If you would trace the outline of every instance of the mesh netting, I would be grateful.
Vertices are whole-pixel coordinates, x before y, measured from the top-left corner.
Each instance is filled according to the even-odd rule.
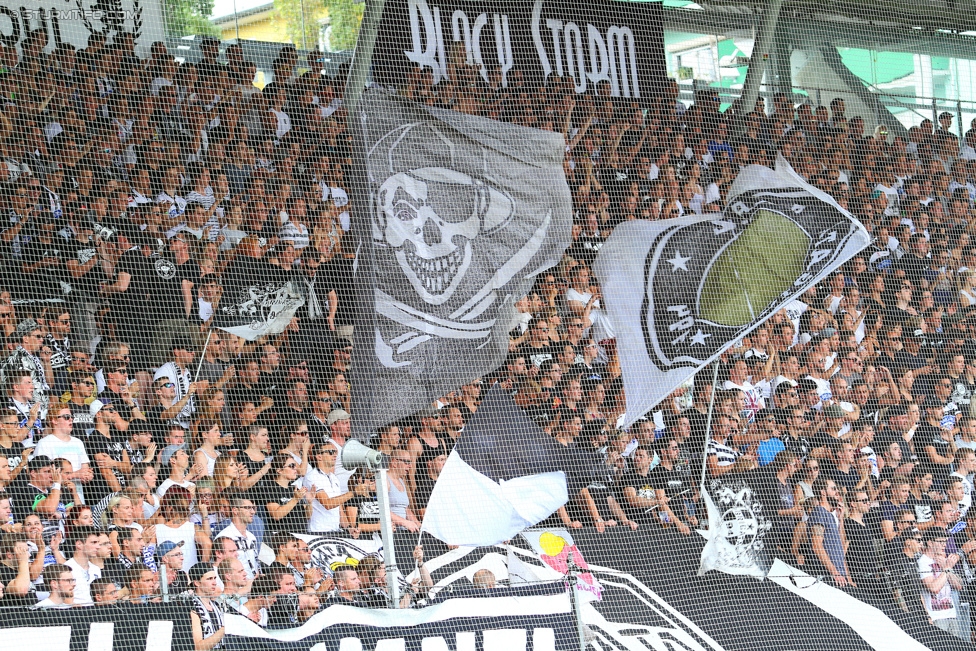
[[[618,2],[415,0],[224,2],[117,0],[59,6],[0,6],[0,207],[9,218],[0,234],[0,377],[7,402],[0,421],[0,649],[137,649],[533,649],[537,651],[971,648],[976,562],[976,510],[971,510],[976,459],[976,312],[976,183],[975,10],[971,3],[719,1]]]

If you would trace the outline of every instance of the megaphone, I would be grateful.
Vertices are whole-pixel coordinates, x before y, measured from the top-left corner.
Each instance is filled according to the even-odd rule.
[[[356,468],[366,468],[371,470],[375,470],[388,467],[389,456],[364,445],[356,440],[352,439],[347,441],[343,446],[341,457],[342,466],[349,469]]]

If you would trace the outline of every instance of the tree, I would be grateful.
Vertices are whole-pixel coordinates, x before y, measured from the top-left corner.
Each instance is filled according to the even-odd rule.
[[[207,35],[219,37],[221,31],[208,20],[213,11],[215,0],[164,0],[163,8],[166,31],[167,36],[178,38],[193,35]]]
[[[292,43],[299,49],[305,48],[309,49],[317,47],[322,24],[326,19],[328,11],[322,0],[274,0],[275,11],[272,20],[278,26],[284,29]],[[304,18],[305,38],[302,37],[303,20],[301,19],[304,11]]]
[[[327,24],[327,47],[331,50],[346,50],[354,47],[362,16],[364,4],[353,0],[274,0],[275,9],[274,22],[283,28],[292,42],[299,48],[305,47],[309,49],[319,46],[320,34],[323,25]],[[304,42],[302,36],[302,20],[304,10]]]
[[[350,50],[354,48],[362,19],[365,3],[353,0],[328,0],[329,11],[328,48],[333,51]]]

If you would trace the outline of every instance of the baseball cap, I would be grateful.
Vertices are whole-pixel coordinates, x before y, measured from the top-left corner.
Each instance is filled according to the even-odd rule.
[[[845,416],[845,411],[838,405],[835,404],[824,407],[823,412],[824,416],[829,419],[842,418]]]
[[[160,456],[160,462],[162,466],[166,466],[173,455],[180,450],[187,450],[187,446],[185,443],[180,445],[170,445],[164,448]]]
[[[331,426],[336,422],[342,420],[349,420],[351,416],[349,413],[342,409],[336,409],[331,411],[328,415],[327,420],[327,425]]]
[[[162,559],[169,553],[175,549],[183,547],[185,541],[164,541],[157,546],[156,551],[156,559]]]
[[[104,400],[96,399],[91,403],[89,407],[90,415],[93,417],[97,415],[102,408],[111,404],[111,400]]]

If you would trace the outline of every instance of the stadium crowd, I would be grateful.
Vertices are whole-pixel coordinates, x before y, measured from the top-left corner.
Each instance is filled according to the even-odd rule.
[[[690,107],[677,100],[678,85],[666,83],[646,108],[599,91],[581,97],[557,77],[543,87],[513,71],[505,89],[451,52],[450,80],[433,87],[428,71],[409,70],[397,92],[420,102],[565,134],[565,172],[574,197],[573,245],[520,302],[509,357],[497,373],[462,387],[413,417],[380,429],[371,445],[391,456],[390,506],[397,529],[415,533],[444,462],[487,388],[498,381],[559,444],[575,448],[591,476],[550,523],[569,527],[666,527],[686,536],[705,519],[697,486],[703,457],[708,477],[743,476],[768,503],[775,553],[868,599],[896,599],[908,612],[952,631],[976,581],[976,510],[971,510],[976,456],[976,341],[973,337],[976,297],[976,130],[959,143],[947,114],[893,139],[882,126],[865,136],[863,119],[846,115],[843,99],[818,107],[782,96],[744,116],[704,91]],[[354,305],[348,176],[352,157],[342,102],[342,78],[322,75],[322,55],[311,53],[299,75],[297,51],[286,45],[273,65],[273,82],[259,90],[240,46],[203,40],[201,62],[178,64],[158,42],[143,61],[126,34],[109,43],[94,35],[82,51],[64,43],[49,53],[44,32],[31,32],[0,78],[0,149],[3,154],[0,313],[5,345],[2,377],[9,408],[0,413],[0,605],[52,607],[149,600],[192,590],[197,648],[217,648],[224,607],[271,626],[293,626],[329,603],[385,604],[384,564],[375,558],[333,568],[315,567],[301,533],[371,537],[380,529],[376,487],[370,475],[343,468],[339,457],[355,414],[348,380]],[[722,382],[713,388],[709,369],[625,433],[615,426],[625,404],[612,329],[589,267],[612,228],[625,221],[717,212],[737,171],[750,163],[772,164],[777,154],[855,215],[874,236],[874,245],[724,354]],[[284,333],[251,343],[210,327],[216,309],[262,280],[291,280],[306,302]],[[418,545],[416,580],[403,598],[411,604],[431,586]],[[714,399],[715,421],[708,431],[705,414]]]

